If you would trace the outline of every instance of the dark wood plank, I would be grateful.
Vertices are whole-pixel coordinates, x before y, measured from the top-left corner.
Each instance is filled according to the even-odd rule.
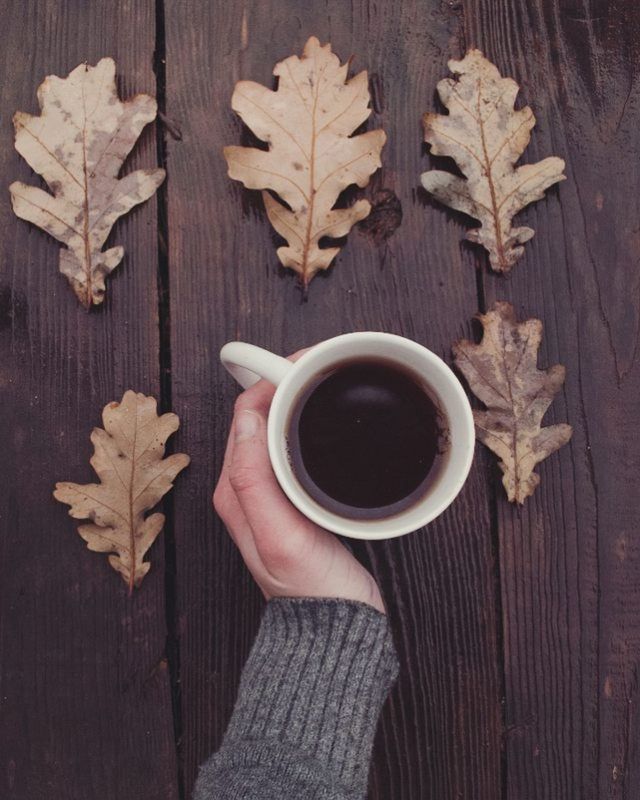
[[[47,74],[65,75],[79,63],[112,54],[118,63],[120,93],[126,98],[139,91],[156,91],[152,63],[155,43],[154,2],[135,2],[27,2],[2,4],[0,167],[4,197],[0,206],[0,394],[0,440],[3,444],[0,540],[0,794],[6,800],[32,800],[36,798],[169,800],[178,796],[168,673],[165,660],[164,564],[162,539],[151,550],[153,566],[141,589],[130,599],[125,584],[109,566],[105,556],[89,552],[75,531],[77,524],[51,496],[55,480],[91,481],[89,431],[100,422],[101,408],[129,387],[158,395],[158,371],[156,203],[152,200],[117,223],[110,242],[124,244],[126,256],[109,281],[105,306],[86,314],[58,270],[58,243],[12,214],[6,187],[16,178],[39,183],[13,148],[12,112],[19,109],[37,113],[36,88]],[[145,132],[126,168],[156,165],[154,126]]]
[[[638,231],[639,218],[637,136],[640,121],[640,88],[636,79],[640,58],[640,12],[632,2],[493,2],[470,0],[463,5],[467,45],[477,45],[523,88],[522,99],[531,104],[539,121],[525,159],[530,162],[555,153],[566,158],[568,180],[518,218],[537,230],[509,280],[485,273],[484,284],[488,304],[496,298],[512,300],[522,316],[539,316],[546,327],[539,361],[544,367],[561,361],[567,368],[566,389],[549,411],[548,422],[568,420],[575,428],[572,443],[541,466],[542,486],[521,511],[509,506],[497,489],[505,649],[507,797],[520,800],[632,798],[640,796],[640,718],[637,712],[640,651],[640,562],[638,539],[637,477],[640,467],[639,397],[640,393]]]
[[[183,421],[178,446],[192,454],[193,464],[175,496],[183,765],[188,791],[198,764],[219,744],[234,702],[240,672],[257,627],[262,601],[211,506],[210,496],[220,463],[236,387],[218,364],[218,349],[228,339],[241,338],[285,353],[347,330],[382,329],[414,337],[448,359],[451,340],[470,331],[470,318],[478,308],[473,260],[458,244],[459,225],[429,205],[419,187],[419,175],[430,163],[421,145],[420,113],[433,105],[434,88],[460,30],[459,13],[436,1],[401,4],[273,2],[191,3],[187,15],[181,2],[166,1],[167,56],[167,113],[183,139],[168,141],[173,406]],[[461,499],[433,526],[399,540],[355,548],[383,584],[402,661],[402,678],[386,711],[374,759],[372,798],[472,797],[476,800],[496,800],[500,795],[501,692],[496,624],[495,573],[486,460],[481,455]],[[292,275],[278,267],[274,241],[259,198],[227,179],[221,146],[242,141],[244,134],[229,106],[234,81],[248,77],[271,86],[274,62],[300,49],[312,33],[330,41],[343,60],[355,53],[354,70],[368,68],[377,98],[370,126],[383,125],[389,134],[382,171],[366,194],[387,188],[398,196],[403,212],[402,229],[384,246],[363,230],[353,231],[333,270],[313,282],[307,303],[302,303]]]

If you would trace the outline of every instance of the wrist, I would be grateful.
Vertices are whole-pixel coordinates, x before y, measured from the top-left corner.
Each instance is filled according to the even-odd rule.
[[[294,588],[284,588],[274,591],[261,587],[264,596],[267,601],[279,599],[311,599],[320,600],[325,599],[338,601],[342,600],[350,602],[360,603],[371,607],[386,617],[386,609],[377,584],[372,578],[370,586],[364,587],[358,592],[348,592],[332,593],[328,591],[300,591]]]

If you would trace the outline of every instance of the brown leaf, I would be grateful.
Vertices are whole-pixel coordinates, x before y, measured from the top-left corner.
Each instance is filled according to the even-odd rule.
[[[504,474],[503,483],[510,501],[519,503],[532,494],[541,479],[533,470],[538,463],[570,440],[572,429],[569,424],[559,424],[541,428],[541,421],[553,398],[564,384],[565,370],[560,364],[543,371],[536,368],[537,356],[542,334],[542,322],[532,318],[518,324],[512,305],[505,302],[497,302],[486,315],[478,315],[484,330],[482,343],[475,344],[467,340],[459,340],[453,347],[455,362],[467,380],[473,392],[487,407],[486,411],[473,411],[478,438],[500,458],[499,464]]]
[[[172,412],[157,416],[155,399],[129,390],[124,394],[121,403],[112,402],[103,409],[104,430],[95,427],[91,435],[94,451],[91,463],[101,482],[97,484],[56,483],[54,498],[71,506],[69,513],[74,518],[92,520],[93,524],[82,525],[77,529],[91,551],[115,553],[108,558],[111,566],[122,575],[130,590],[140,585],[151,564],[143,561],[143,557],[161,530],[164,522],[164,514],[156,513],[144,518],[144,513],[156,504],[172,487],[174,478],[191,461],[186,454],[175,454],[163,459],[166,441],[179,427],[178,416]]]
[[[422,185],[441,202],[480,221],[482,227],[468,231],[466,238],[483,246],[489,251],[491,267],[498,272],[508,272],[525,251],[522,245],[534,235],[534,230],[528,227],[512,227],[512,218],[529,203],[541,199],[549,186],[565,179],[563,172],[565,164],[561,158],[549,157],[537,163],[513,168],[530,141],[530,132],[535,124],[535,118],[529,106],[515,112],[514,104],[519,88],[512,78],[502,78],[497,68],[478,50],[471,49],[461,61],[448,61],[449,70],[459,79],[444,79],[438,83],[438,94],[449,111],[448,115],[428,113],[423,116],[424,137],[434,155],[452,157],[467,180],[447,172],[434,170],[421,174]]]
[[[115,82],[115,61],[105,57],[94,67],[84,64],[77,67],[65,78],[49,75],[38,89],[38,99],[42,114],[36,117],[19,111],[13,117],[16,149],[37,173],[43,177],[54,195],[17,181],[10,186],[13,208],[17,216],[36,225],[68,247],[60,251],[59,269],[68,279],[80,301],[87,308],[103,301],[105,289],[104,279],[120,262],[124,254],[123,246],[101,250],[116,220],[152,195],[166,176],[163,169],[141,169],[117,179],[124,161],[146,125],[156,117],[156,100],[143,93],[123,103],[118,99]]]
[[[317,38],[311,37],[305,45],[302,57],[292,56],[274,66],[274,73],[279,79],[277,91],[272,91],[252,81],[241,81],[236,84],[232,99],[232,107],[257,137],[269,144],[269,150],[231,146],[223,148],[230,177],[239,180],[249,189],[273,190],[281,200],[275,200],[267,190],[262,193],[268,217],[275,230],[287,240],[288,245],[277,250],[281,263],[297,272],[305,288],[317,271],[328,267],[339,251],[338,247],[320,249],[319,242],[322,237],[338,238],[347,235],[353,225],[370,213],[370,203],[363,199],[346,208],[334,209],[337,198],[348,185],[366,186],[372,173],[381,166],[380,153],[387,138],[383,130],[375,130],[356,136],[349,135],[370,116],[367,72],[362,72],[347,81],[348,62],[342,66],[329,45],[321,46]]]

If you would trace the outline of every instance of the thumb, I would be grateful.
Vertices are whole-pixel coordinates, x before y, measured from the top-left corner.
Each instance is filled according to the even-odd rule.
[[[286,536],[290,541],[296,530],[300,531],[302,516],[290,503],[282,491],[273,472],[268,455],[266,418],[256,409],[242,409],[237,412],[234,422],[235,435],[232,460],[229,473],[229,480],[252,530],[259,550],[261,540],[281,539]]]

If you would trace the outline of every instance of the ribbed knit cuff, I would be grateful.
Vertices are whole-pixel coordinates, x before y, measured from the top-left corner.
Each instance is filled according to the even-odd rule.
[[[287,745],[301,755],[300,765],[309,758],[327,770],[327,781],[339,781],[351,795],[366,791],[370,755],[380,710],[398,673],[398,663],[386,616],[370,606],[356,601],[321,598],[274,598],[267,604],[259,632],[243,672],[238,697],[222,748],[235,752],[241,741],[252,740],[254,756],[265,747],[269,752],[274,745]],[[274,754],[265,752],[270,759]]]

